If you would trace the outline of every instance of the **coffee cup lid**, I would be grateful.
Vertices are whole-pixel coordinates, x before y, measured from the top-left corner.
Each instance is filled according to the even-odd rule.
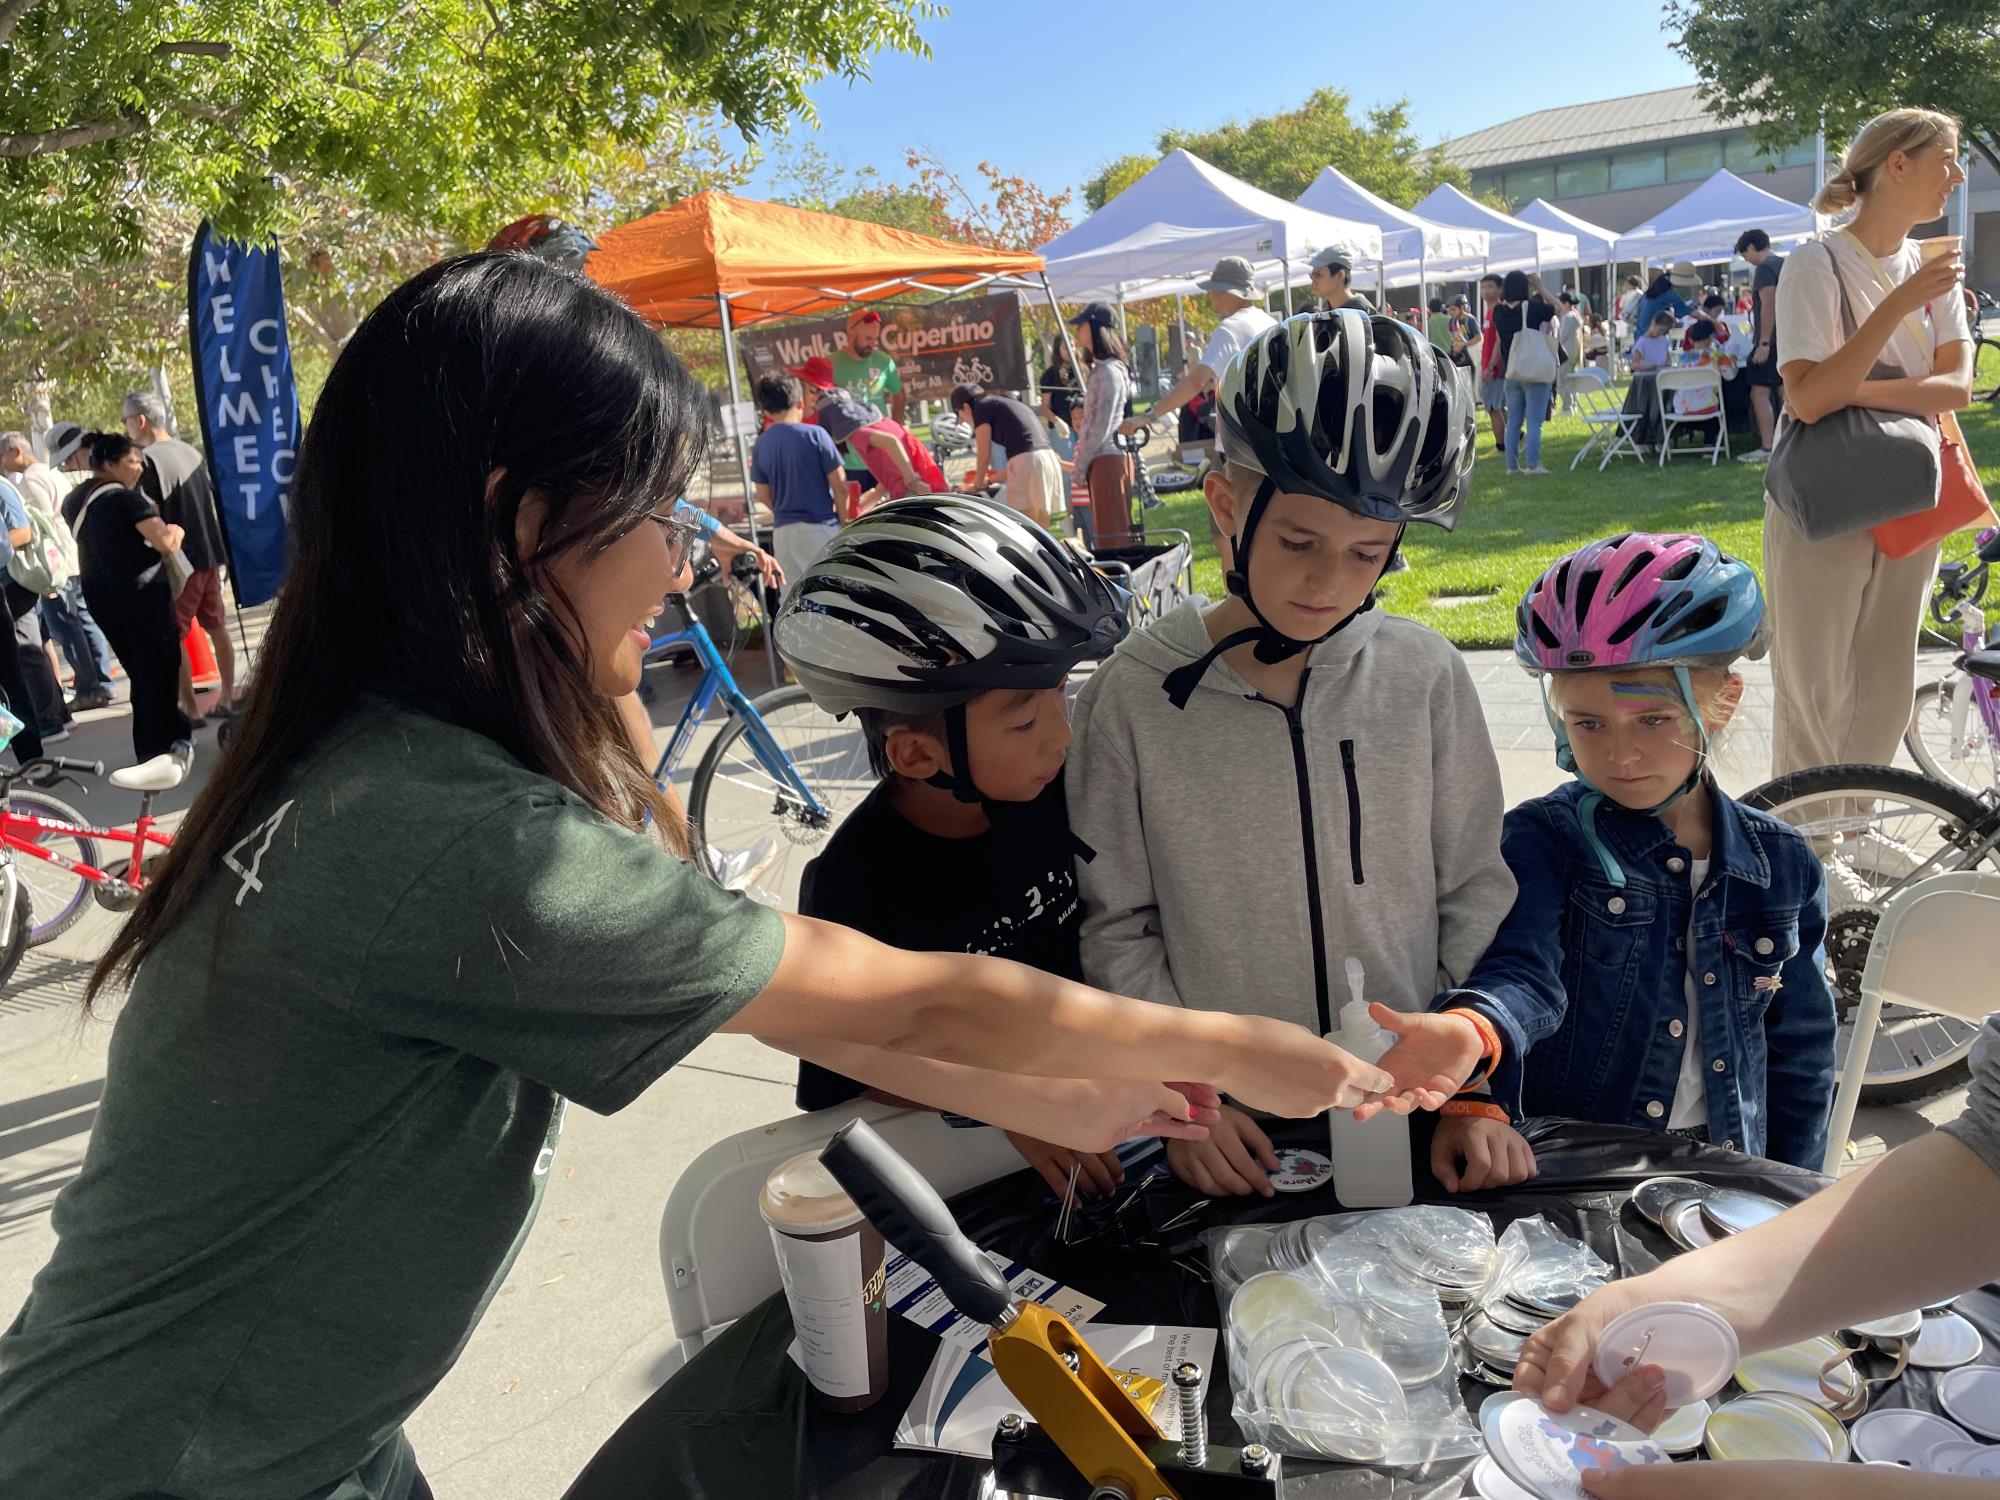
[[[760,1197],[760,1209],[767,1223],[776,1228],[796,1234],[825,1234],[847,1227],[862,1219],[862,1213],[819,1159],[818,1152],[805,1152],[784,1161],[770,1173]]]

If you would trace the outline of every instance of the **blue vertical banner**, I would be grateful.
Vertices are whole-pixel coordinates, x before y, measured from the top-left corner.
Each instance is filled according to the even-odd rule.
[[[276,245],[254,246],[214,236],[205,220],[195,235],[189,263],[189,332],[203,443],[228,546],[231,581],[239,608],[261,604],[276,594],[286,573],[290,491],[302,429]]]

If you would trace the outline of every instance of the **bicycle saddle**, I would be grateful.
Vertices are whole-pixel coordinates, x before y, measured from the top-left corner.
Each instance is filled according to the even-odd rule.
[[[2000,647],[1966,654],[1958,659],[1963,668],[1972,675],[1993,682],[2000,682]]]
[[[162,792],[178,786],[184,778],[187,769],[186,762],[169,751],[136,765],[112,771],[108,778],[113,785],[125,789],[146,792]]]

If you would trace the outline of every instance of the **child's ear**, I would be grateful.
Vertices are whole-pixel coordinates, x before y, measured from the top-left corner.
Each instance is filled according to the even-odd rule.
[[[1210,470],[1204,481],[1204,492],[1215,528],[1225,537],[1233,539],[1237,532],[1236,499],[1232,485],[1221,467],[1217,466]]]
[[[950,769],[948,753],[942,742],[936,737],[912,728],[900,727],[889,731],[885,743],[886,758],[892,770],[897,774],[911,780],[925,782],[933,776]]]

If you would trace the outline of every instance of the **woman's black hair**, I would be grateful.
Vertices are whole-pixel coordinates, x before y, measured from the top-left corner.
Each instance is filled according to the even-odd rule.
[[[291,492],[291,556],[254,687],[220,763],[193,805],[174,849],[89,980],[86,1006],[108,982],[125,981],[190,911],[227,850],[297,762],[314,751],[368,692],[416,706],[480,734],[628,828],[651,824],[668,846],[684,853],[687,833],[622,731],[615,704],[592,689],[587,647],[570,627],[576,611],[543,564],[556,556],[600,552],[679,498],[701,460],[707,428],[704,392],[633,310],[578,275],[522,253],[482,253],[442,261],[402,284],[363,321],[333,364],[304,437]],[[517,544],[517,515],[531,498],[541,515],[527,556]]]
[[[1109,359],[1129,362],[1130,357],[1128,348],[1116,329],[1088,322],[1077,325],[1076,332],[1081,351],[1087,362]]]
[[[1673,288],[1670,276],[1666,270],[1659,271],[1648,285],[1645,292],[1645,297],[1652,298],[1667,295]]]
[[[1530,297],[1531,290],[1527,275],[1523,271],[1516,270],[1506,273],[1502,288],[1502,296],[1504,300],[1512,302],[1524,302]]]
[[[1051,341],[1050,368],[1062,367],[1066,369],[1070,367],[1069,347],[1059,332]]]
[[[83,435],[82,442],[86,446],[93,469],[99,469],[126,458],[137,446],[134,440],[125,434],[93,431]]]

